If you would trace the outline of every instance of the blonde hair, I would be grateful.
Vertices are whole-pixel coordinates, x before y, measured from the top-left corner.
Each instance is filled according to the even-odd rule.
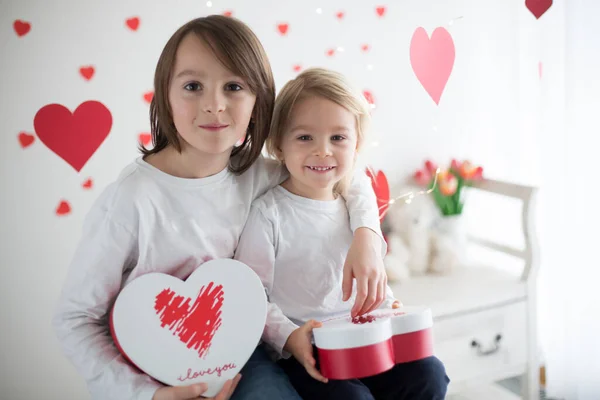
[[[285,84],[276,98],[269,134],[266,141],[267,152],[277,159],[282,140],[289,126],[294,106],[299,101],[314,96],[322,97],[335,103],[352,113],[355,117],[356,123],[357,145],[356,151],[359,152],[368,132],[370,121],[370,107],[366,99],[356,88],[351,85],[344,75],[334,71],[322,68],[310,68],[301,73],[294,79]],[[352,178],[352,171],[334,186],[335,193],[344,195]]]

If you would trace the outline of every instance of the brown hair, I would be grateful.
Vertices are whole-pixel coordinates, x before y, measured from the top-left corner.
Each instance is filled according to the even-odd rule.
[[[362,94],[340,73],[322,68],[310,68],[301,73],[294,79],[285,84],[278,95],[275,104],[269,135],[266,141],[267,150],[270,155],[277,158],[282,139],[287,131],[294,107],[297,102],[311,96],[318,96],[334,102],[354,114],[356,122],[357,144],[357,151],[359,151],[368,133],[370,121],[370,106]],[[335,193],[344,194],[351,180],[351,176],[347,176],[334,187]]]
[[[235,18],[218,15],[212,15],[192,20],[179,28],[167,42],[160,56],[155,70],[154,85],[155,93],[150,105],[150,119],[153,148],[147,150],[142,144],[139,149],[145,156],[159,152],[170,145],[181,153],[181,143],[174,123],[168,96],[177,50],[181,41],[186,35],[193,33],[203,40],[211,49],[220,62],[229,70],[245,79],[250,89],[256,97],[253,115],[243,142],[240,146],[234,147],[230,158],[229,167],[230,171],[240,174],[247,170],[260,155],[269,130],[269,125],[273,111],[275,95],[275,85],[271,68],[262,44],[248,26]],[[239,156],[234,165],[231,161],[235,155]]]

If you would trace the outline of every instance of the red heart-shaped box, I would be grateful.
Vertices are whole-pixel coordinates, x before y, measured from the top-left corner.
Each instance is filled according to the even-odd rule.
[[[111,313],[111,330],[115,343],[123,355],[134,365],[158,381],[171,386],[179,386],[202,382],[208,384],[208,390],[202,395],[213,396],[219,392],[226,380],[234,378],[252,354],[260,340],[266,320],[267,300],[263,285],[253,270],[241,262],[230,259],[219,259],[204,263],[184,281],[163,273],[148,273],[133,280],[123,288],[117,298]]]
[[[433,355],[432,318],[431,310],[426,307],[403,307],[396,309],[379,309],[358,318],[342,317],[324,321],[322,327],[313,329],[315,344],[318,350],[321,374],[330,379],[356,379],[376,375],[389,370],[397,364],[419,360]]]

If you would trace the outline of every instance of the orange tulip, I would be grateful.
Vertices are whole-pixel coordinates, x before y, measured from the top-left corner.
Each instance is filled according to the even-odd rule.
[[[456,193],[458,185],[458,180],[453,174],[446,170],[439,173],[438,178],[438,182],[440,193],[445,196],[451,196]]]

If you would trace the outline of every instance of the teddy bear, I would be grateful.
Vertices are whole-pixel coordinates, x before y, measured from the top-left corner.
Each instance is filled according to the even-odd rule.
[[[451,272],[460,261],[455,238],[443,230],[437,228],[442,217],[433,199],[427,194],[413,196],[410,202],[405,202],[406,197],[397,201],[388,209],[383,228],[388,246],[388,251],[384,259],[384,263],[388,279],[392,282],[405,282],[412,276],[422,275],[427,273],[446,274]],[[417,193],[423,189],[406,185],[397,192],[401,193]]]

